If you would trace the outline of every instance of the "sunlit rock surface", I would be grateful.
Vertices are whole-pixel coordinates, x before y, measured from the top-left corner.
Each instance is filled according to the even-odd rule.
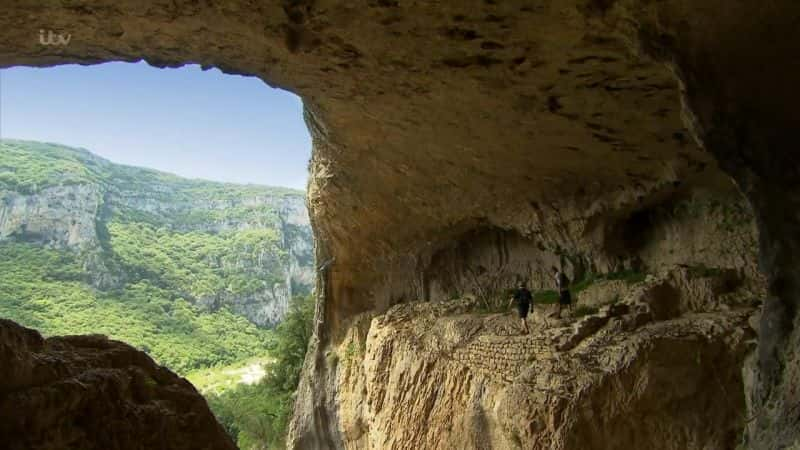
[[[741,365],[753,342],[747,319],[752,309],[745,308],[722,312],[691,313],[660,321],[645,300],[633,295],[592,315],[574,321],[558,321],[539,314],[530,335],[522,335],[517,321],[506,315],[465,314],[469,300],[399,305],[371,320],[365,340],[354,335],[331,358],[339,365],[340,415],[347,449],[463,448],[498,449],[721,449],[734,448],[740,440],[745,411]]]

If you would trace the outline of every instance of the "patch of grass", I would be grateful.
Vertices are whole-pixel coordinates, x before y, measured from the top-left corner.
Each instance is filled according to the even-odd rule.
[[[572,293],[577,293],[587,288],[596,282],[603,279],[603,274],[598,274],[588,273],[581,281],[575,282],[570,285],[570,289]]]
[[[558,302],[559,296],[557,292],[553,290],[542,290],[534,293],[534,304],[554,304]]]
[[[570,291],[575,294],[576,294],[586,289],[595,283],[602,281],[607,281],[620,280],[629,285],[644,281],[646,278],[647,274],[633,270],[624,270],[602,274],[589,273],[580,281],[572,283],[570,287]]]
[[[348,344],[345,350],[344,359],[349,362],[354,360],[355,358],[360,357],[361,353],[356,342],[352,339]]]
[[[702,264],[695,266],[689,266],[688,269],[689,276],[694,279],[698,278],[702,278],[717,277],[722,275],[722,269],[718,268],[708,267]]]
[[[633,284],[644,281],[646,278],[647,274],[640,272],[632,270],[623,270],[606,274],[604,277],[605,280],[621,280],[629,284]]]
[[[580,306],[575,308],[572,314],[573,317],[582,317],[595,314],[600,310],[594,307]]]

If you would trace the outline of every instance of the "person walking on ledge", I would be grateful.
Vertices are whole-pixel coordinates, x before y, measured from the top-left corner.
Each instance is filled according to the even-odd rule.
[[[554,275],[559,296],[559,300],[557,312],[554,315],[560,319],[563,306],[567,306],[572,314],[572,301],[569,289],[570,280],[564,273],[554,266],[552,267]]]
[[[518,287],[509,301],[508,306],[510,307],[512,302],[515,302],[519,316],[522,322],[522,327],[526,335],[530,333],[527,323],[527,317],[531,307],[533,299],[531,292],[526,287],[525,282],[520,282]]]

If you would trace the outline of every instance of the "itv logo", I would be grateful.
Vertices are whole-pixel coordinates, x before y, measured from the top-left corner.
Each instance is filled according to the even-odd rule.
[[[51,30],[47,30],[39,29],[39,44],[47,46],[67,46],[71,39],[71,34],[58,34]]]

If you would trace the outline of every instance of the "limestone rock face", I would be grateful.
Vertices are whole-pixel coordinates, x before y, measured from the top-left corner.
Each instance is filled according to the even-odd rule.
[[[69,336],[44,339],[36,331],[22,327],[10,321],[0,319],[0,440],[5,450],[39,450],[73,448],[118,450],[129,449],[236,449],[235,445],[217,422],[203,398],[188,381],[159,366],[145,354],[123,343],[109,340],[103,336]]]
[[[301,389],[291,441],[296,448],[336,448],[345,445],[330,390],[337,381],[324,353],[344,340],[359,314],[379,313],[400,302],[458,295],[468,280],[497,272],[502,266],[471,267],[452,276],[442,268],[470,262],[446,255],[473,235],[484,241],[496,234],[520,240],[527,253],[553,263],[568,254],[575,262],[569,270],[683,264],[682,257],[703,258],[706,241],[665,226],[659,232],[693,243],[670,254],[667,240],[617,231],[649,229],[649,212],[669,197],[707,185],[721,192],[731,188],[719,169],[732,177],[751,205],[768,289],[759,329],[758,356],[752,360],[750,447],[770,449],[797,444],[800,394],[796,389],[800,340],[800,276],[796,255],[800,253],[800,163],[792,146],[800,127],[798,79],[800,1],[788,0],[732,2],[728,0],[587,0],[416,2],[397,0],[355,2],[334,0],[197,2],[116,0],[75,1],[56,7],[35,0],[22,0],[6,8],[0,22],[0,66],[146,60],[160,67],[193,62],[259,78],[302,95],[315,147],[309,193],[317,260],[325,269],[318,281],[319,302],[316,332]],[[72,35],[68,47],[41,46],[36,39],[42,26]],[[713,251],[725,263],[712,266],[744,270],[755,267],[752,257],[736,262]],[[513,275],[531,274],[536,268],[520,267]],[[505,262],[509,253],[498,251],[494,261]]]
[[[310,291],[314,283],[313,256],[313,240],[305,200],[300,196],[283,198],[273,198],[269,197],[245,199],[239,204],[232,202],[184,205],[165,204],[161,202],[157,206],[160,214],[181,214],[190,209],[205,208],[211,211],[240,206],[252,208],[265,207],[278,211],[279,221],[279,231],[282,241],[282,247],[287,253],[286,261],[274,262],[254,261],[244,258],[235,262],[237,268],[263,274],[266,279],[269,272],[278,271],[284,278],[260,291],[249,294],[235,294],[224,292],[205,298],[198,299],[200,304],[213,308],[221,304],[230,305],[234,312],[259,325],[274,325],[280,322],[286,313],[293,294],[293,287],[306,292]],[[265,226],[257,222],[238,221],[223,221],[215,223],[198,224],[184,230],[190,231],[199,229],[208,232],[241,231]]]
[[[403,448],[680,449],[734,448],[742,442],[748,408],[745,394],[753,380],[744,368],[754,358],[756,307],[765,296],[765,282],[755,268],[755,232],[751,215],[735,213],[741,202],[727,197],[693,198],[667,201],[632,220],[627,216],[593,224],[600,233],[580,243],[588,251],[562,255],[538,241],[498,230],[470,233],[432,258],[422,286],[430,301],[402,303],[385,312],[360,313],[351,319],[341,341],[324,352],[319,361],[308,362],[325,367],[327,383],[314,385],[318,398],[324,398],[327,422],[341,448],[364,449]],[[520,280],[527,280],[534,291],[554,289],[550,265],[564,267],[574,282],[573,299],[585,318],[554,319],[555,305],[539,304],[533,308],[533,335],[520,337],[519,320],[507,314],[476,313],[487,299],[495,299]],[[314,422],[319,410],[297,408],[296,424]],[[297,448],[337,446],[329,442],[315,442],[304,434],[297,442]],[[628,268],[614,276],[591,278],[599,269]]]
[[[531,335],[520,335],[518,321],[508,315],[469,315],[470,300],[400,305],[372,319],[364,341],[355,334],[340,347],[335,359],[344,447],[350,449],[437,449],[441,448],[500,449],[734,449],[741,436],[745,410],[741,367],[745,356],[754,344],[747,320],[753,309],[686,314],[666,320],[656,320],[634,294],[617,305],[571,323],[538,316]]]
[[[97,185],[82,185],[76,184],[47,188],[34,195],[28,195],[11,191],[0,191],[0,240],[16,237],[27,240],[34,240],[51,245],[76,247],[96,245],[98,243],[95,221],[102,203],[102,189]]]

